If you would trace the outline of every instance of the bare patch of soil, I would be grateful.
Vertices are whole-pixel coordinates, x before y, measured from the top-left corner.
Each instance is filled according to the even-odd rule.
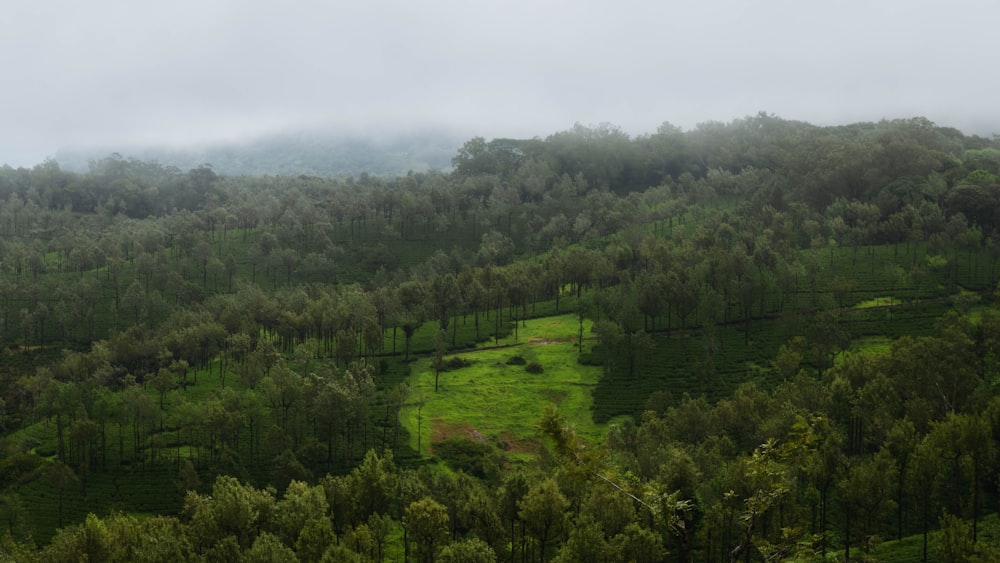
[[[431,450],[433,454],[433,444],[454,437],[461,437],[484,443],[489,443],[489,439],[475,428],[467,424],[453,424],[437,419],[432,421],[431,444]],[[518,454],[537,454],[540,450],[540,444],[534,439],[520,439],[510,432],[503,432],[497,438],[501,449],[507,452]]]
[[[529,344],[534,345],[547,345],[572,342],[576,339],[572,337],[568,337],[560,339],[549,339],[544,337],[538,336],[529,338]]]
[[[534,440],[529,440],[519,439],[511,433],[507,432],[503,432],[499,436],[500,445],[503,450],[511,453],[526,454],[537,454],[540,450],[540,444]]]
[[[560,390],[545,389],[539,392],[543,396],[549,401],[558,405],[566,397],[567,393],[566,391]]]
[[[449,423],[439,419],[431,420],[431,441],[433,450],[433,443],[440,442],[452,437],[461,437],[483,443],[489,442],[486,437],[476,429],[470,425]]]

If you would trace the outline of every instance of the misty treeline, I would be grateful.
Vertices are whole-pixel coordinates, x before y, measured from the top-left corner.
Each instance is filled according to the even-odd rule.
[[[656,133],[632,138],[614,126],[585,127],[580,125],[542,140],[471,139],[452,160],[454,172],[436,180],[450,185],[445,191],[459,196],[460,207],[501,202],[509,194],[493,194],[501,185],[517,191],[520,202],[541,202],[554,188],[566,189],[567,175],[577,190],[605,189],[619,196],[666,184],[686,194],[709,191],[717,195],[747,195],[758,192],[785,202],[802,201],[818,212],[837,199],[858,199],[878,204],[883,212],[924,198],[938,201],[949,187],[989,186],[998,173],[996,140],[973,136],[918,118],[824,128],[761,114],[727,123],[709,122],[685,132],[665,122]],[[216,177],[207,163],[188,171],[115,154],[90,164],[89,172],[81,174],[62,171],[55,160],[48,160],[31,169],[0,167],[0,198],[9,199],[15,192],[21,200],[44,208],[91,212],[101,209],[135,218],[164,215],[180,210],[193,211],[211,206],[210,193],[223,198],[234,195],[229,189],[207,189]],[[382,186],[391,193],[408,186],[405,178],[372,178],[363,172],[358,180],[322,181],[327,189]],[[276,185],[288,179],[271,177]],[[480,180],[472,184],[464,182],[473,176]],[[962,199],[976,195],[960,192]],[[418,183],[427,175],[416,174]]]
[[[211,163],[216,173],[235,176],[252,175],[273,175],[294,176],[302,174],[321,176],[344,176],[364,173],[379,175],[400,175],[412,170],[420,172],[448,168],[457,149],[466,139],[457,135],[431,129],[423,129],[404,134],[363,136],[320,131],[288,132],[265,136],[248,142],[192,148],[162,148],[149,147],[130,152],[131,156],[143,161],[168,162],[182,170],[194,169],[203,163]],[[87,171],[91,161],[107,155],[95,149],[58,150],[55,158],[64,170]]]
[[[961,313],[993,301],[1000,269],[1000,144],[916,119],[823,128],[762,114],[685,132],[665,123],[656,134],[632,138],[612,126],[576,127],[541,140],[472,139],[455,155],[453,169],[394,177],[220,176],[207,164],[186,172],[113,154],[80,173],[64,172],[54,160],[29,169],[0,168],[0,329],[5,349],[0,366],[0,427],[3,431],[3,514],[15,539],[42,538],[17,490],[46,479],[61,521],[63,500],[125,474],[167,475],[211,496],[173,492],[180,515],[139,521],[122,514],[90,519],[57,535],[42,557],[94,548],[110,558],[153,552],[129,543],[166,533],[178,542],[163,559],[270,551],[307,560],[384,560],[387,530],[405,530],[404,550],[418,560],[475,560],[448,552],[466,549],[485,560],[729,560],[820,556],[839,548],[869,554],[879,541],[944,527],[959,543],[941,549],[972,554],[980,518],[997,505],[1000,406],[997,397],[999,323],[992,313],[938,315],[953,302]],[[594,418],[633,417],[611,429],[605,444],[583,444],[553,411],[539,424],[547,445],[534,461],[517,463],[494,445],[458,444],[446,461],[464,470],[456,475],[419,465],[397,417],[409,397],[405,379],[410,358],[503,336],[525,318],[567,312],[596,322],[580,358],[606,366]],[[908,303],[889,304],[890,355],[833,362],[852,338],[847,309],[861,298],[904,294]],[[797,330],[767,352],[765,375],[750,383],[721,378],[725,355],[756,352],[774,319],[788,319]],[[694,357],[687,384],[666,379],[657,354],[680,341],[678,363]],[[712,335],[738,329],[736,342]],[[374,463],[379,476],[359,475]]]

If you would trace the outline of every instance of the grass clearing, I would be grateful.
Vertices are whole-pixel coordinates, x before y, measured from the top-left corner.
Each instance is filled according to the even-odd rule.
[[[886,563],[904,563],[922,560],[923,550],[923,536],[915,533],[900,540],[886,541],[878,545],[873,552],[875,560]],[[1000,524],[995,513],[984,516],[979,522],[978,535],[978,541],[982,546],[993,546],[1000,545]],[[928,534],[928,559],[933,560],[942,560],[945,553],[941,552],[942,531],[935,529]],[[857,548],[860,554],[862,548]],[[967,520],[967,524],[972,525]]]
[[[518,328],[516,338],[513,332],[493,346],[480,345],[476,350],[456,353],[468,364],[464,367],[439,374],[438,391],[434,390],[435,376],[430,359],[421,359],[413,364],[410,378],[411,400],[401,413],[401,418],[410,435],[411,445],[415,450],[419,444],[423,454],[433,453],[433,443],[455,435],[493,443],[515,454],[529,454],[537,450],[537,422],[547,405],[554,404],[583,437],[594,443],[603,436],[606,425],[594,423],[591,415],[592,391],[603,373],[600,367],[579,365],[577,343],[580,324],[576,315],[569,314],[526,321]],[[532,363],[542,365],[543,373],[530,374],[525,368]],[[513,356],[522,356],[526,365],[507,364]],[[589,332],[589,321],[585,321],[584,331]]]
[[[895,338],[880,336],[871,336],[862,338],[852,341],[850,349],[837,353],[834,357],[834,363],[839,364],[848,356],[854,354],[874,355],[887,356],[891,354],[892,348]]]
[[[861,309],[881,307],[889,307],[902,304],[900,299],[894,299],[890,296],[882,296],[870,299],[869,299],[856,304],[853,307],[857,309]]]

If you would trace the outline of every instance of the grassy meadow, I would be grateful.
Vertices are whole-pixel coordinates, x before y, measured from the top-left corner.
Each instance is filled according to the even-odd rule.
[[[455,436],[492,443],[514,454],[528,454],[537,451],[538,439],[536,424],[547,405],[554,404],[583,437],[592,442],[600,441],[607,425],[595,423],[592,416],[593,391],[602,375],[602,367],[581,365],[577,362],[579,323],[576,315],[566,314],[523,321],[516,338],[512,333],[496,342],[490,341],[473,350],[445,355],[445,362],[458,357],[465,366],[439,373],[437,392],[432,359],[425,358],[413,363],[410,377],[411,399],[401,412],[403,424],[409,434],[411,447],[420,449],[423,455],[433,455],[433,443]],[[530,373],[527,368],[533,364],[541,365],[542,373]],[[590,321],[585,321],[585,333],[589,333]],[[523,358],[523,364],[516,360],[511,358]]]

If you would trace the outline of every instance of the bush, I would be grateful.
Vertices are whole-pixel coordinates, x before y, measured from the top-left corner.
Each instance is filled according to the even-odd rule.
[[[434,453],[454,470],[461,470],[468,474],[481,478],[485,478],[491,473],[490,468],[496,465],[496,448],[489,444],[462,437],[453,436],[434,444]]]
[[[532,362],[525,367],[526,371],[533,374],[539,374],[543,373],[544,369],[540,364],[536,362]]]
[[[44,459],[35,453],[29,453],[28,452],[15,454],[5,459],[0,464],[0,482],[9,483],[13,482],[22,476],[30,473],[40,467]]]
[[[443,361],[440,371],[445,372],[454,370],[462,368],[467,366],[468,362],[462,358],[456,356]]]
[[[606,356],[604,352],[595,347],[593,350],[584,352],[578,355],[577,364],[588,366],[603,366],[605,363]]]
[[[524,356],[516,355],[507,360],[507,365],[524,365],[528,362],[522,357]]]

